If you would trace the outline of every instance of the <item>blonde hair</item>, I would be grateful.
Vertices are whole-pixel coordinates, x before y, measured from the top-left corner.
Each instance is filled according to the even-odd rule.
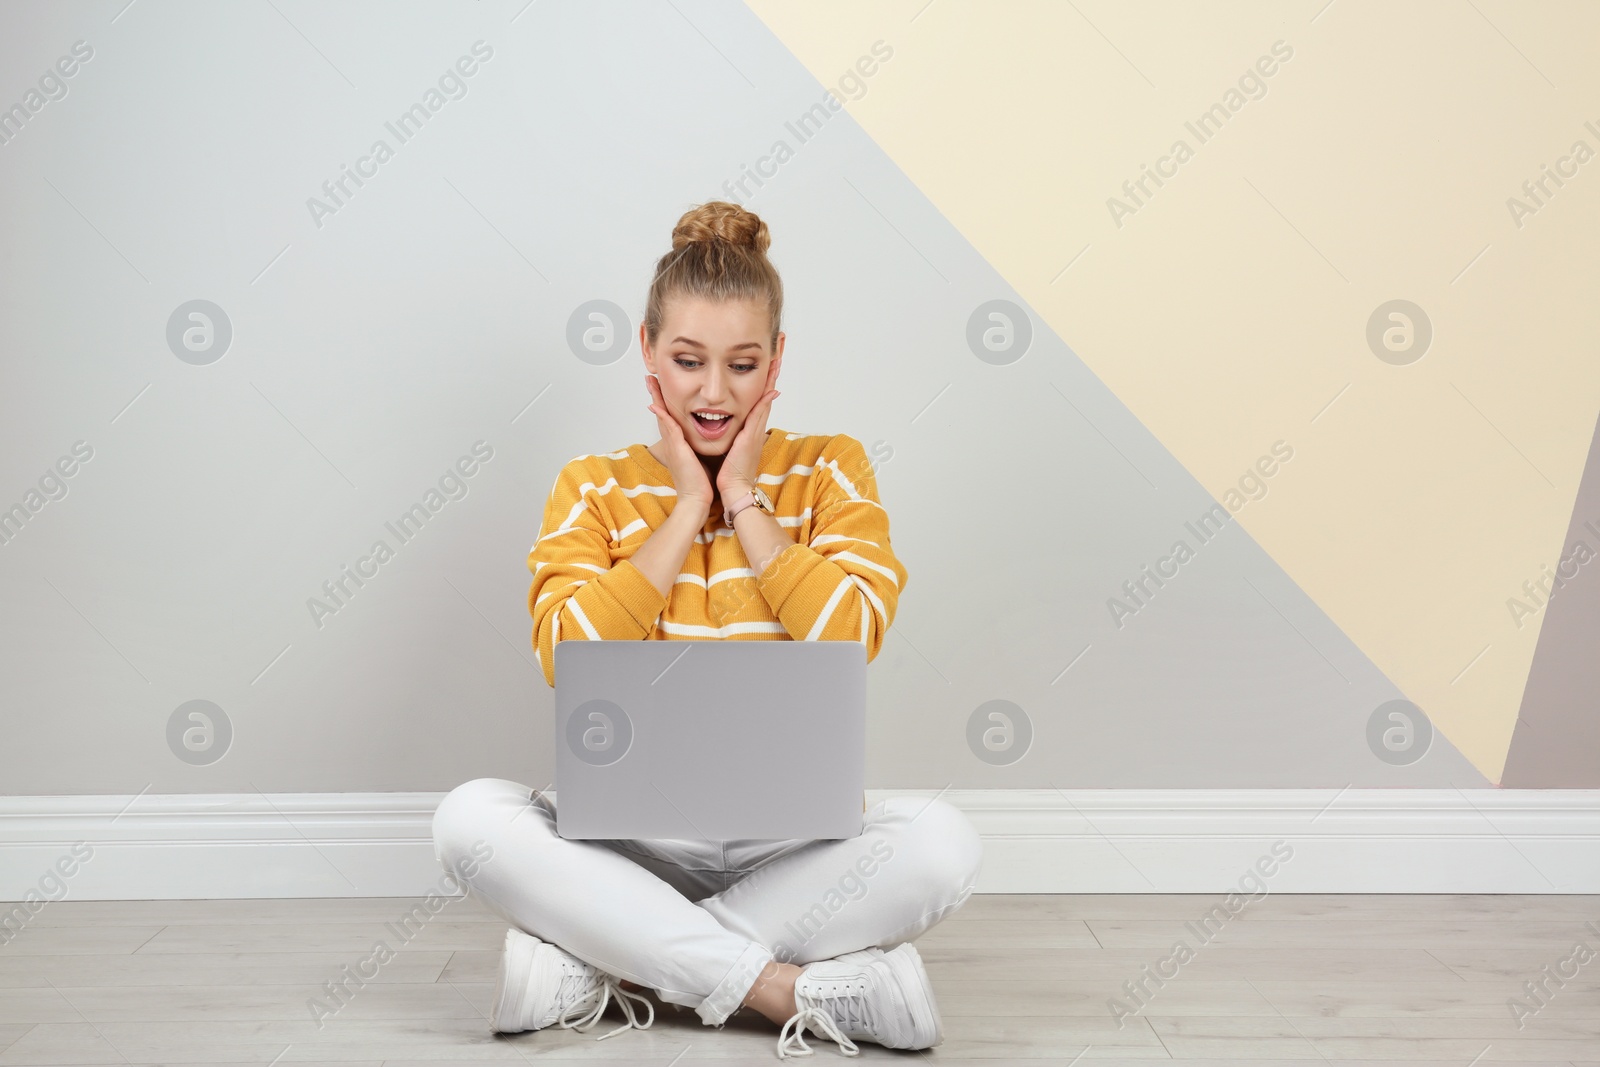
[[[727,201],[711,201],[692,208],[681,216],[672,232],[672,250],[658,260],[643,315],[649,343],[654,346],[663,322],[665,303],[680,296],[702,297],[712,301],[751,300],[768,308],[771,325],[769,352],[775,349],[780,328],[783,296],[781,278],[765,254],[771,243],[768,225],[755,214]]]

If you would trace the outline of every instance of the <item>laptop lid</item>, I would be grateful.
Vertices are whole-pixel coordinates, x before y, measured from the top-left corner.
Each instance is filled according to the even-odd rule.
[[[555,729],[557,833],[566,839],[839,839],[859,836],[863,827],[867,649],[858,641],[574,640],[559,641],[554,648],[556,704]]]

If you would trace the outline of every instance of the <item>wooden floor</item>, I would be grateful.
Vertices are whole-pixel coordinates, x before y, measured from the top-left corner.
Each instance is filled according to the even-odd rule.
[[[1572,956],[1580,941],[1600,954],[1600,896],[1314,896],[1275,894],[1251,905],[1201,940],[1197,930],[1219,895],[979,896],[919,940],[945,1021],[945,1043],[922,1054],[861,1043],[860,1060],[1053,1067],[1110,1058],[1124,1065],[1467,1065],[1499,1062],[1600,1067],[1600,957]],[[625,1061],[642,1064],[770,1064],[776,1060],[777,1028],[746,1009],[718,1032],[689,1011],[659,1004],[653,1028],[594,1040],[622,1020],[615,1006],[588,1035],[553,1029],[507,1037],[488,1034],[486,1019],[505,925],[474,900],[451,902],[405,945],[385,924],[400,919],[411,900],[367,899],[51,903],[0,952],[0,1064],[418,1064]],[[307,1003],[325,983],[368,956],[380,937],[397,950],[341,1010],[318,1026]],[[1576,969],[1562,987],[1547,979],[1544,1006],[1528,998],[1523,983]],[[1147,967],[1169,975],[1138,1001],[1122,987],[1145,977]],[[816,1064],[840,1059],[836,1044],[810,1037]],[[1515,997],[1538,1009],[1519,1025],[1508,1004]],[[1128,1014],[1118,1022],[1107,1002],[1120,997]],[[1193,954],[1172,958],[1179,939]]]

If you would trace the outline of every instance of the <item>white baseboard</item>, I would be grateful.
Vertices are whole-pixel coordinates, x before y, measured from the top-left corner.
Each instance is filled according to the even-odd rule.
[[[978,893],[1213,893],[1236,889],[1298,893],[1600,893],[1600,790],[1266,789],[1242,790],[895,790],[868,790],[870,803],[889,795],[941,797],[967,813],[986,841]],[[420,896],[441,886],[430,834],[432,813],[443,793],[363,793],[0,797],[0,900],[64,898],[97,899]]]

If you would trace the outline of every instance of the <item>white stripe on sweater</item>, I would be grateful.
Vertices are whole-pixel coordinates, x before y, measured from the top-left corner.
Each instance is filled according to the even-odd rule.
[[[883,603],[866,582],[858,576],[853,574],[849,576],[857,586],[863,597],[870,602],[876,612],[877,623],[881,627],[886,624],[887,615]],[[865,620],[867,613],[863,603],[863,632],[866,628]]]
[[[839,541],[852,541],[881,548],[877,542],[866,539],[839,534],[824,534],[813,537],[811,547]]]
[[[574,598],[568,598],[564,604],[563,609],[569,609],[589,640],[601,640],[599,634]]]
[[[577,588],[587,583],[590,580],[579,580],[562,586],[558,589],[543,593],[535,600],[535,606],[545,598],[570,589],[575,593]]]
[[[718,627],[678,623],[663,620],[658,622],[657,627],[661,632],[679,636],[701,638],[723,638],[734,634],[749,633],[787,633],[782,623],[758,621],[731,623]]]
[[[881,574],[888,578],[892,585],[898,589],[898,577],[892,570],[864,558],[852,552],[845,551],[835,554],[829,558],[835,561],[842,560],[848,560]]]
[[[853,584],[848,576],[835,588],[811,629],[803,640],[820,640],[823,633],[837,605],[846,592],[854,588]]]

